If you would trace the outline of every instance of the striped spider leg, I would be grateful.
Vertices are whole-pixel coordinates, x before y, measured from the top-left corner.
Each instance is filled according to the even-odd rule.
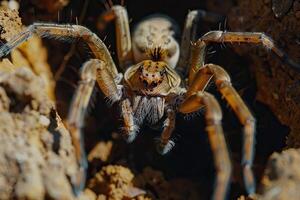
[[[249,195],[255,193],[255,181],[251,167],[252,167],[254,151],[255,131],[255,120],[247,107],[236,91],[231,85],[230,78],[226,71],[219,66],[212,64],[205,64],[206,46],[212,43],[244,43],[261,44],[268,50],[270,50],[279,57],[283,64],[286,64],[297,70],[300,70],[300,65],[292,60],[281,50],[276,46],[272,39],[263,33],[255,32],[238,32],[216,31],[211,31],[205,34],[199,39],[195,41],[196,35],[196,28],[199,17],[196,16],[199,11],[195,10],[189,13],[186,19],[184,32],[181,45],[182,51],[178,67],[179,71],[185,75],[188,70],[188,90],[186,94],[186,99],[180,109],[187,109],[191,106],[202,105],[200,102],[199,92],[203,92],[210,81],[213,80],[226,100],[237,115],[240,121],[244,125],[243,142],[243,156],[242,163],[245,187]],[[215,198],[223,195],[219,191],[226,191],[218,188],[218,177],[214,194]],[[211,19],[216,19],[213,15],[209,15]],[[225,184],[221,187],[225,188]]]
[[[191,44],[191,42],[196,40],[197,38],[197,28],[201,26],[201,22],[218,23],[219,23],[225,18],[220,15],[202,10],[191,10],[193,11],[189,11],[186,17],[180,44],[180,55],[179,60],[177,64],[176,69],[181,75],[185,76],[187,72],[186,67],[190,65],[191,60],[190,59],[191,51],[193,50]]]
[[[272,52],[280,59],[282,63],[287,65],[291,67],[296,70],[300,70],[300,64],[294,61],[288,57],[286,53],[279,48],[277,46],[272,39],[263,33],[259,32],[238,32],[216,31],[210,31],[202,36],[202,37],[195,42],[192,42],[191,46],[191,54],[189,58],[191,67],[189,70],[189,82],[191,83],[195,74],[204,63],[205,61],[205,51],[208,44],[215,43],[227,43],[238,44],[242,43],[255,44],[259,44]]]
[[[101,19],[105,21],[105,22],[109,22],[113,19],[115,23],[116,37],[116,47],[119,64],[120,68],[124,71],[132,64],[133,64],[132,45],[130,30],[127,10],[123,6],[117,5],[113,5],[109,10],[105,12],[101,15]]]
[[[213,196],[212,197],[213,200],[225,200],[226,196],[230,182],[231,172],[231,164],[228,151],[225,140],[221,123],[222,117],[222,112],[219,104],[213,95],[202,91],[198,91],[190,96],[186,96],[186,98],[180,106],[178,111],[185,114],[196,111],[205,106],[206,130],[208,132],[208,136],[214,159],[215,168],[216,172],[216,178]]]
[[[83,124],[84,115],[86,111],[92,92],[96,80],[104,95],[112,102],[115,102],[121,99],[121,88],[116,84],[120,82],[120,76],[107,48],[103,42],[93,33],[88,29],[82,26],[76,25],[64,25],[41,23],[34,23],[7,43],[0,47],[0,57],[7,55],[10,51],[35,34],[45,37],[64,40],[70,38],[82,39],[90,48],[95,58],[88,61],[83,65],[81,72],[81,80],[79,86],[76,91],[72,102],[67,120],[67,127],[71,134],[73,144],[75,148],[75,153],[77,161],[79,165],[79,171],[76,177],[71,177],[74,193],[77,194],[81,191],[85,184],[86,171],[87,167],[87,162],[83,142],[81,128]]]
[[[215,102],[214,98],[204,92],[205,88],[209,81],[213,80],[221,93],[239,118],[240,122],[244,125],[243,143],[243,160],[242,162],[244,179],[247,190],[249,194],[253,194],[255,191],[255,181],[251,167],[252,166],[254,150],[255,130],[255,120],[246,105],[231,84],[230,78],[226,71],[217,65],[211,64],[207,64],[202,67],[199,70],[195,75],[194,79],[185,95],[185,99],[179,109],[180,112],[187,113],[194,111],[205,105],[204,96],[207,101]],[[217,174],[216,186],[213,199],[225,199],[226,193],[229,183],[231,165],[226,147],[226,145],[217,140],[223,140],[223,133],[220,122],[222,117],[221,110],[219,110],[217,103],[213,104],[215,110],[211,111],[214,108],[209,108],[210,104],[206,105],[207,112],[206,117],[208,124],[207,130],[214,155]],[[216,118],[208,118],[212,116]],[[211,115],[207,114],[211,112]]]

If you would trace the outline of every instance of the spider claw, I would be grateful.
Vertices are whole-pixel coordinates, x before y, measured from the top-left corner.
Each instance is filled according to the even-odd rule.
[[[164,155],[171,151],[171,149],[175,146],[175,142],[171,141],[173,140],[168,140],[168,142],[166,144],[162,143],[161,139],[160,138],[156,138],[155,141],[156,145],[156,149],[159,154]]]
[[[135,139],[137,135],[137,134],[136,130],[135,132],[131,132],[123,135],[124,138],[127,143],[132,143]]]

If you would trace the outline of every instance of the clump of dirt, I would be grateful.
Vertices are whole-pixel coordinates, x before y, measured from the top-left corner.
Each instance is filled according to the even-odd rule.
[[[251,69],[255,75],[257,88],[257,99],[270,107],[281,123],[290,127],[290,133],[287,139],[287,146],[296,148],[300,147],[300,106],[299,102],[300,94],[299,72],[293,69],[289,66],[283,64],[266,49],[253,47],[255,45],[232,45],[237,53],[251,59]],[[275,2],[270,0],[262,1],[240,0],[237,6],[233,7],[228,17],[228,22],[231,31],[240,31],[263,32],[270,36],[281,49],[285,51],[289,58],[300,64],[300,51],[299,42],[300,22],[299,18],[300,8],[300,2],[296,0],[286,14],[279,18],[277,18],[271,8]]]
[[[22,23],[20,17],[19,19],[19,14],[17,10],[11,10],[8,8],[4,7],[0,7],[0,39],[3,41],[8,41],[13,36],[21,32],[22,28]]]
[[[108,199],[115,200],[123,200],[127,199],[138,200],[152,200],[156,199],[171,200],[183,200],[181,199],[195,200],[202,199],[197,189],[196,185],[187,180],[181,179],[175,179],[168,182],[161,171],[155,170],[150,167],[146,167],[143,172],[134,176],[130,169],[119,165],[109,165],[101,168],[101,170],[89,181],[88,188],[96,194],[98,199],[104,200]]]
[[[147,199],[151,199],[143,197],[145,193],[143,190],[133,187],[132,183],[134,176],[130,170],[130,169],[126,168],[122,166],[114,165],[109,165],[102,168],[89,182],[88,187],[92,190],[98,195],[98,199],[104,200],[107,199],[115,200],[130,199],[140,199],[138,200]]]
[[[73,195],[70,183],[69,178],[75,176],[78,169],[70,136],[55,110],[54,106],[45,93],[43,81],[26,68],[17,68],[12,72],[2,72],[0,75],[0,143],[0,199],[43,199],[47,196],[53,199],[73,199]]]
[[[300,149],[289,149],[280,153],[274,153],[270,158],[267,165],[264,176],[262,180],[262,185],[260,193],[261,195],[259,199],[264,200],[268,200],[291,199],[298,199],[300,195],[300,171],[299,167],[300,163]]]
[[[90,151],[88,158],[90,165],[90,171],[95,171],[96,169],[100,169],[88,182],[88,188],[97,194],[98,198],[117,199],[149,199],[179,200],[183,199],[194,200],[203,199],[203,195],[200,194],[199,189],[199,185],[187,179],[181,178],[174,178],[170,180],[166,179],[162,171],[154,169],[148,166],[144,168],[141,172],[136,171],[133,167],[126,167],[123,165],[111,165],[110,163],[128,163],[129,161],[124,159],[124,157],[120,155],[116,146],[118,146],[118,142],[114,141],[106,141],[108,142],[101,141]]]

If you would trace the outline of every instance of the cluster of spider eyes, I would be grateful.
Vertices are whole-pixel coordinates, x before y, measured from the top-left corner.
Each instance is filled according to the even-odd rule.
[[[143,83],[145,87],[151,86],[152,87],[156,87],[157,85],[162,83],[162,79],[160,77],[160,81],[159,79],[156,83],[156,81],[152,81],[150,85],[149,84],[144,78],[142,75],[139,77],[140,81],[142,81],[142,83]],[[152,77],[154,78],[155,76],[153,73]],[[146,74],[147,77],[150,75]]]
[[[151,88],[157,87],[158,84],[161,84],[163,80],[162,79],[164,78],[162,78],[165,73],[165,70],[160,71],[159,74],[159,75],[146,73],[143,73],[143,69],[141,67],[141,72],[139,78],[139,80],[143,83],[145,87],[153,87]],[[153,80],[150,84],[147,80],[149,77],[151,80],[151,76],[154,79],[159,79],[157,80]],[[157,69],[158,69],[157,65],[156,68]]]

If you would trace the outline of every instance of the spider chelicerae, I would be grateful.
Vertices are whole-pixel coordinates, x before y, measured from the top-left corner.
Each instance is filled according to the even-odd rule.
[[[255,133],[255,119],[237,92],[232,86],[228,73],[220,66],[213,64],[205,64],[206,47],[212,43],[249,43],[260,44],[273,52],[284,62],[298,69],[299,65],[290,60],[282,51],[277,48],[272,39],[262,33],[254,32],[237,32],[211,31],[197,39],[196,31],[200,19],[207,17],[217,17],[202,10],[194,10],[189,12],[186,19],[180,46],[174,37],[176,29],[172,20],[164,15],[152,15],[140,22],[133,31],[133,38],[130,32],[127,11],[123,6],[114,5],[103,16],[104,20],[114,19],[116,27],[116,40],[117,46],[118,66],[117,68],[106,46],[98,36],[85,27],[81,25],[37,23],[32,24],[23,32],[16,36],[0,48],[0,57],[7,55],[10,51],[35,34],[45,37],[58,38],[78,38],[84,41],[89,47],[95,58],[84,63],[81,70],[81,80],[73,98],[67,121],[67,126],[71,134],[76,153],[76,156],[80,169],[77,177],[70,177],[76,193],[80,192],[84,184],[87,164],[81,131],[83,125],[85,113],[94,87],[96,82],[103,93],[111,103],[119,104],[124,128],[123,135],[128,142],[133,142],[142,124],[146,123],[151,126],[163,122],[163,130],[157,145],[158,152],[165,155],[174,146],[174,142],[170,139],[175,126],[176,112],[186,114],[196,112],[201,108],[205,109],[206,129],[214,158],[216,174],[216,182],[212,199],[217,200],[225,199],[229,183],[232,169],[221,123],[222,119],[222,112],[219,104],[213,95],[205,91],[208,84],[213,81],[218,89],[235,113],[243,126],[243,153],[242,164],[245,187],[249,195],[255,193],[255,179],[251,168],[253,160]]]

